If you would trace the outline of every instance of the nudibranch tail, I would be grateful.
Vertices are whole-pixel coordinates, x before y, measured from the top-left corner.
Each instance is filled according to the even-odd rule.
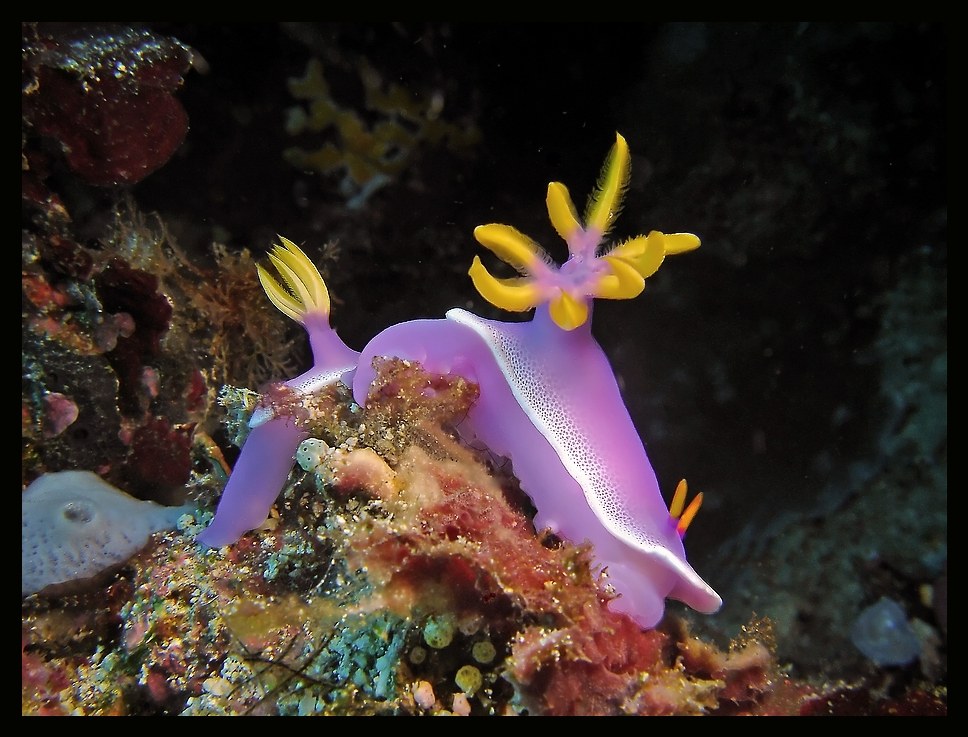
[[[551,318],[560,329],[572,331],[587,321],[592,298],[627,299],[636,297],[643,291],[646,279],[656,272],[667,254],[681,253],[698,247],[701,243],[696,236],[686,233],[664,234],[658,231],[632,238],[613,248],[599,252],[621,209],[630,174],[630,153],[625,139],[616,132],[616,140],[607,156],[595,188],[589,198],[583,225],[566,186],[558,181],[549,183],[546,201],[549,218],[556,231],[568,244],[569,259],[559,268],[536,242],[511,226],[496,224],[478,226],[473,233],[480,243],[521,273],[522,277],[503,279],[492,276],[477,257],[468,272],[479,293],[491,304],[509,311],[525,311],[548,303]]]
[[[284,237],[278,236],[282,245],[275,244],[267,256],[282,278],[282,283],[277,279],[261,264],[257,264],[257,272],[261,283],[269,299],[281,312],[297,322],[303,324],[307,314],[314,313],[328,315],[330,310],[330,300],[328,290],[316,266],[296,244]]]

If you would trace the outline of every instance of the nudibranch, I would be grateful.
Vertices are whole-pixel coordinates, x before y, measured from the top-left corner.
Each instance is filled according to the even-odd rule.
[[[285,414],[276,415],[272,406],[258,406],[249,421],[250,431],[224,490],[213,522],[196,538],[205,545],[219,547],[236,542],[242,534],[261,525],[266,519],[292,468],[296,449],[309,433],[293,417]],[[352,373],[357,365],[359,353],[348,348],[329,325],[330,302],[328,290],[316,267],[294,243],[280,236],[282,244],[274,246],[268,256],[286,285],[282,286],[263,266],[257,265],[258,275],[269,299],[284,314],[304,326],[309,337],[314,363],[308,371],[284,383],[297,394],[308,394],[318,391]]]
[[[315,364],[309,372],[287,383],[295,391],[311,391],[338,380],[352,386],[355,401],[363,406],[375,375],[374,358],[391,357],[415,361],[431,372],[458,374],[479,385],[479,397],[458,429],[464,440],[485,445],[493,454],[510,459],[516,477],[537,508],[534,524],[572,542],[590,541],[595,559],[617,595],[608,606],[633,617],[642,627],[653,628],[663,616],[666,597],[678,600],[705,614],[717,611],[722,600],[686,560],[682,539],[702,500],[699,494],[685,510],[686,485],[681,483],[668,510],[642,442],[626,408],[608,359],[590,331],[593,298],[626,299],[637,296],[667,256],[695,249],[701,243],[694,234],[650,232],[609,247],[604,242],[620,210],[629,177],[630,157],[625,140],[618,133],[581,221],[564,184],[549,183],[546,203],[552,225],[568,245],[569,257],[559,268],[532,239],[508,225],[490,224],[477,227],[473,235],[485,247],[522,273],[516,278],[495,278],[476,256],[468,273],[479,293],[496,307],[511,311],[536,310],[531,320],[508,323],[481,318],[463,309],[450,309],[444,319],[414,320],[386,328],[357,354],[342,343],[328,323],[329,299],[315,266],[287,239],[269,254],[287,289],[260,266],[259,275],[272,302],[286,314],[302,323],[309,333]],[[212,525],[199,537],[203,543],[223,546],[263,521],[283,484],[297,444],[306,436],[293,419],[260,407],[249,424],[254,426],[224,493]]]

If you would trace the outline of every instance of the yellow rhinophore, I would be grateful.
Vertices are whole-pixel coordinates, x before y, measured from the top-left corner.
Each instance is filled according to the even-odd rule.
[[[282,282],[261,265],[257,264],[258,276],[267,295],[272,302],[281,312],[300,324],[304,324],[305,315],[312,313],[330,314],[330,297],[325,283],[316,267],[301,249],[285,237],[278,236],[282,245],[276,244],[268,254],[270,260],[282,278]]]
[[[683,512],[688,489],[686,480],[682,479],[677,486],[673,499],[669,509],[670,517],[677,522],[677,532],[680,537],[684,536],[699,510],[702,504],[703,498],[703,492],[699,492],[686,509]]]

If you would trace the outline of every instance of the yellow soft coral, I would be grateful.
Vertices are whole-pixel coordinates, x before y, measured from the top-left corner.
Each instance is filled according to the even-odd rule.
[[[656,272],[666,255],[681,253],[700,247],[699,237],[689,233],[666,234],[656,231],[629,239],[599,254],[599,248],[620,212],[630,174],[630,156],[626,140],[617,132],[616,141],[605,160],[596,188],[590,197],[582,224],[567,188],[560,182],[550,182],[546,201],[549,217],[555,229],[568,245],[570,256],[560,269],[536,242],[511,226],[499,224],[480,225],[473,232],[479,242],[521,273],[521,277],[500,279],[490,274],[479,258],[475,257],[469,272],[474,285],[483,297],[496,306],[511,311],[524,311],[548,302],[550,315],[563,330],[573,330],[586,322],[591,298],[628,299],[638,296],[644,288],[645,280]]]

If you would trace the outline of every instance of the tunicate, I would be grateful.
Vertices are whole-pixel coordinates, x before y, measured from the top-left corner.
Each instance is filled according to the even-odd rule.
[[[464,665],[458,671],[455,677],[455,683],[465,694],[472,695],[476,693],[481,687],[483,683],[483,678],[479,669],[472,665]]]
[[[425,625],[423,633],[425,642],[431,647],[439,650],[447,647],[452,642],[456,628],[456,624],[452,616],[446,614],[429,617]]]
[[[851,630],[851,640],[862,653],[879,666],[905,666],[915,660],[921,652],[920,643],[901,606],[895,601],[887,597],[883,597],[874,604],[863,610],[855,622]]]

